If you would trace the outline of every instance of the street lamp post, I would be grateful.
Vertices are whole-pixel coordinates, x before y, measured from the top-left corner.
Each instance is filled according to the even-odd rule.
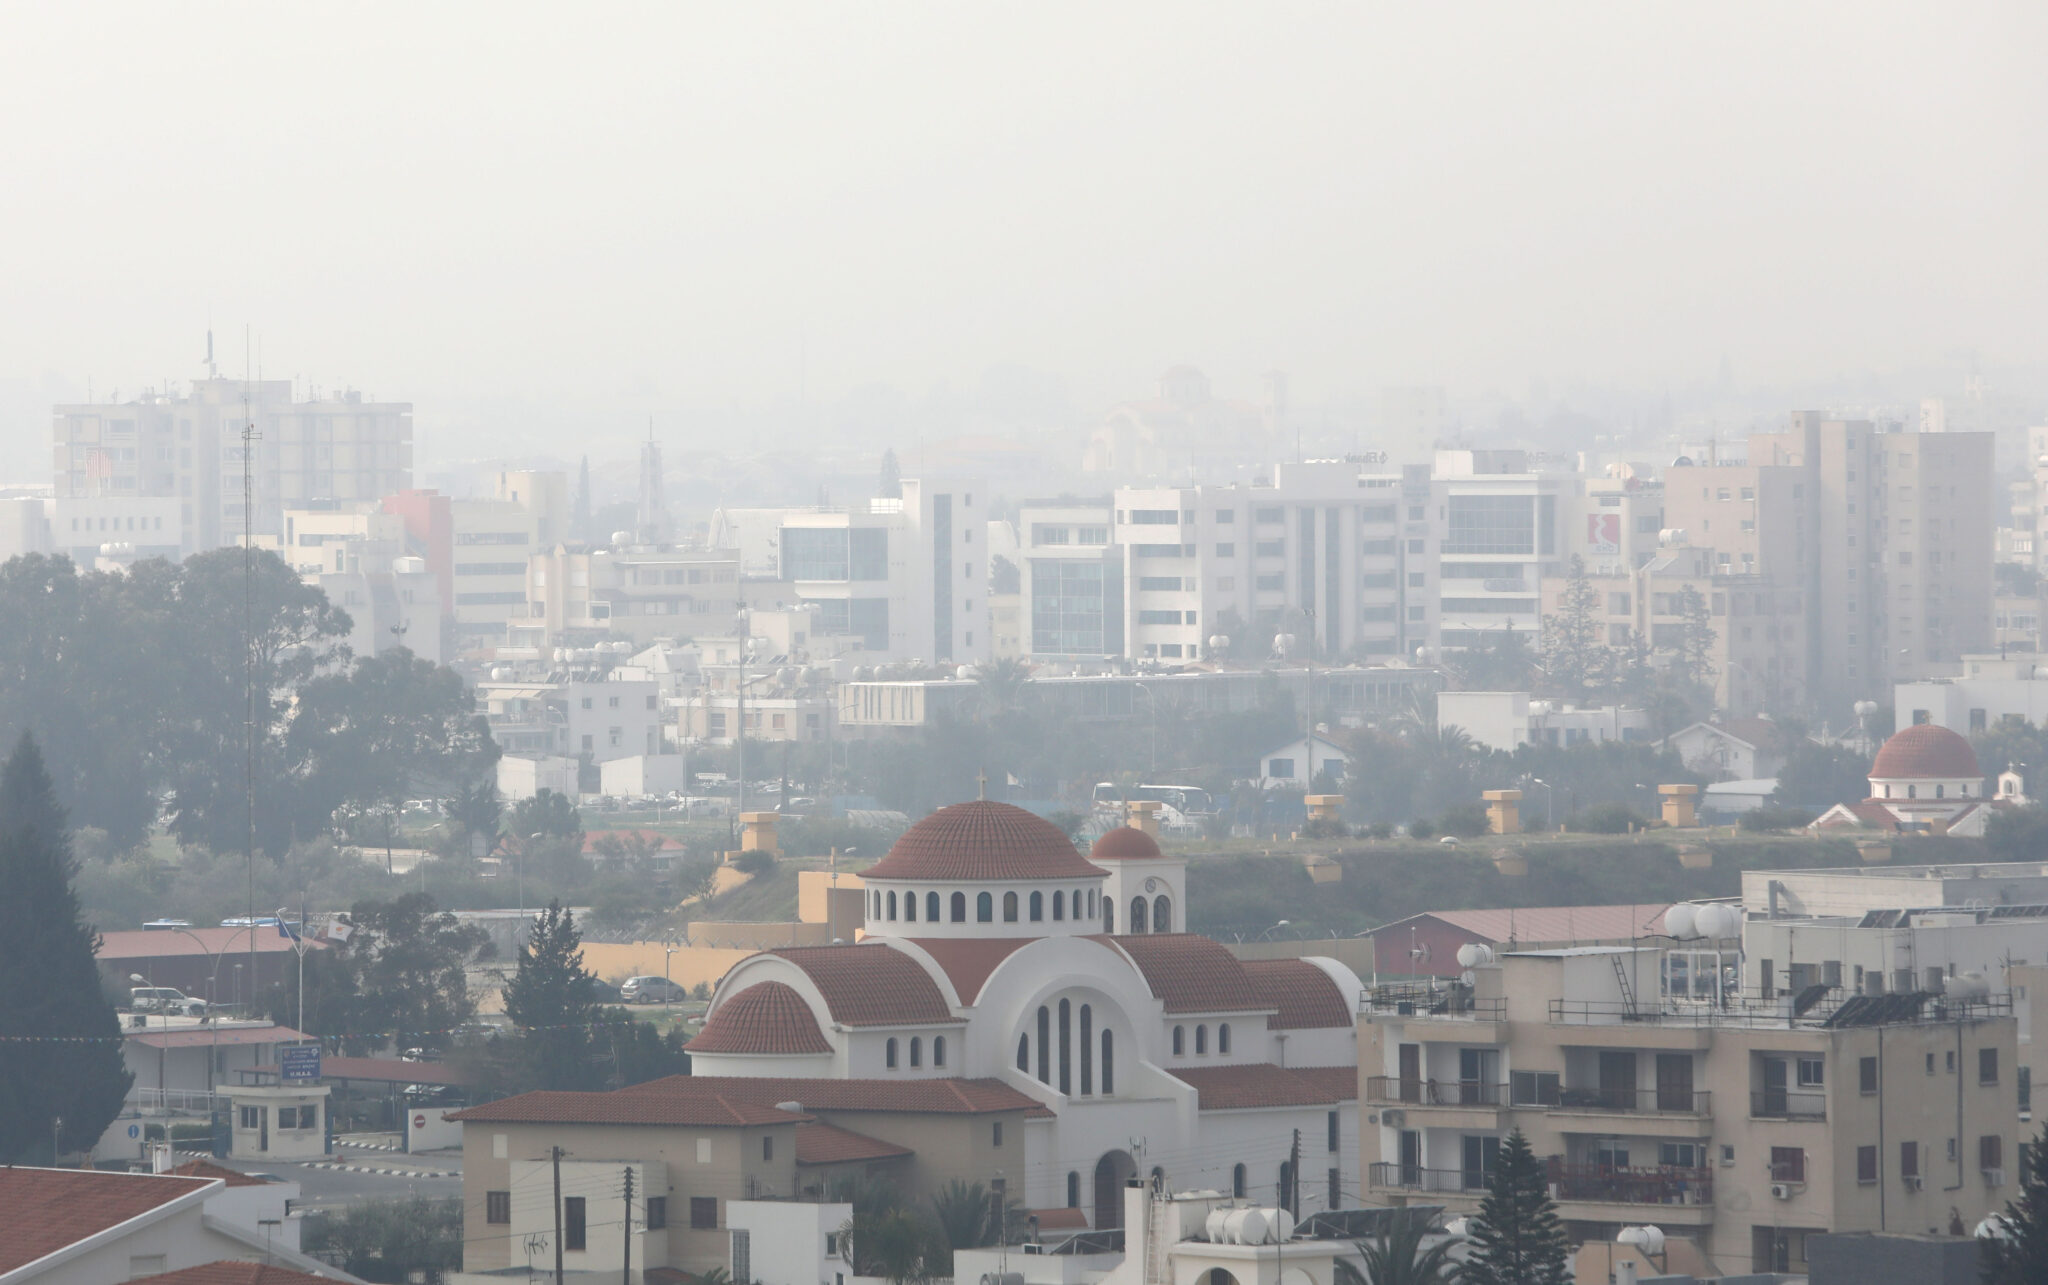
[[[679,943],[672,939],[663,941],[664,957],[664,980],[666,984],[664,988],[664,1006],[672,1011],[673,995],[674,986],[670,978],[670,965],[672,957],[681,947]]]
[[[166,1043],[159,1043],[159,1110],[167,1110],[166,1059],[167,1037],[169,1029],[168,1012],[161,1008],[161,997],[157,997],[158,1011],[163,1020],[163,1033],[166,1038]],[[155,989],[153,982],[140,973],[130,973],[130,981]]]
[[[1543,787],[1546,797],[1546,830],[1555,829],[1553,801],[1554,793],[1550,784],[1539,778],[1530,777],[1528,783]]]

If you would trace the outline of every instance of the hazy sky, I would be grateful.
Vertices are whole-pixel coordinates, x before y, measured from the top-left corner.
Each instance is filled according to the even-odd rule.
[[[1744,379],[1798,379],[1918,363],[1973,346],[1992,364],[2041,360],[2048,265],[2048,6],[1887,3],[1790,5],[915,5],[7,5],[0,9],[0,381],[95,378],[99,391],[196,373],[209,311],[236,374],[244,321],[263,334],[265,371],[415,400],[423,425],[468,423],[514,401],[580,432],[610,432],[581,409],[761,403],[794,396],[801,362],[813,399],[879,380],[918,390],[1010,361],[1061,373],[1082,405],[1148,388],[1159,367],[1189,359],[1245,394],[1257,370],[1284,367],[1304,400],[1420,380],[1520,388],[1530,376],[1652,382],[1703,376],[1727,353]],[[15,450],[40,450],[44,419],[3,426]],[[491,443],[424,442],[429,457]]]

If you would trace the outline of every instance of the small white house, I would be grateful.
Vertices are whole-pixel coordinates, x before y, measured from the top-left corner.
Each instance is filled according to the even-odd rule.
[[[728,1200],[725,1206],[733,1279],[757,1282],[761,1285],[846,1285],[853,1271],[839,1241],[841,1230],[852,1220],[851,1204]]]
[[[578,761],[573,758],[547,755],[531,756],[508,754],[499,759],[497,766],[498,789],[507,803],[532,798],[542,789],[573,797],[578,793]]]
[[[297,1084],[265,1086],[239,1086],[230,1091],[232,1127],[230,1158],[238,1160],[296,1160],[318,1158],[326,1154],[327,1110],[330,1087],[325,1085]]]
[[[1325,773],[1340,780],[1348,769],[1348,755],[1341,747],[1319,736],[1313,738],[1303,737],[1261,755],[1259,761],[1260,787],[1292,786],[1309,787],[1318,773]]]
[[[601,791],[605,796],[629,798],[682,791],[685,787],[685,767],[688,761],[686,755],[632,755],[603,762],[600,766]]]

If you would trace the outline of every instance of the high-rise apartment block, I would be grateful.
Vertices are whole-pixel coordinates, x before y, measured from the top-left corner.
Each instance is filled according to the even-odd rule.
[[[184,395],[147,392],[125,402],[62,404],[53,407],[53,469],[57,499],[176,498],[186,553],[237,543],[243,533],[243,456],[245,427],[251,429],[255,535],[280,537],[283,511],[325,501],[370,502],[410,486],[412,465],[411,405],[368,401],[356,392],[295,401],[291,381],[195,380]]]

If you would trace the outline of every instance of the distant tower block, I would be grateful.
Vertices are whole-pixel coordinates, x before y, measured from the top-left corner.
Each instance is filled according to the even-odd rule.
[[[1519,803],[1522,797],[1522,791],[1510,789],[1484,791],[1482,795],[1487,810],[1490,832],[1494,834],[1515,834],[1521,831],[1519,816]]]
[[[780,855],[776,832],[777,812],[743,812],[738,816],[741,827],[740,851],[744,852],[751,851],[761,851],[772,855]]]
[[[1312,822],[1320,820],[1332,823],[1341,821],[1341,812],[1345,797],[1340,794],[1313,794],[1304,797],[1308,820]]]
[[[1160,834],[1160,816],[1164,806],[1162,802],[1154,800],[1132,800],[1127,803],[1128,823],[1131,827],[1155,838]]]
[[[1699,787],[1691,784],[1659,784],[1658,789],[1661,800],[1661,816],[1665,824],[1673,828],[1694,828],[1697,824],[1695,809]]]

